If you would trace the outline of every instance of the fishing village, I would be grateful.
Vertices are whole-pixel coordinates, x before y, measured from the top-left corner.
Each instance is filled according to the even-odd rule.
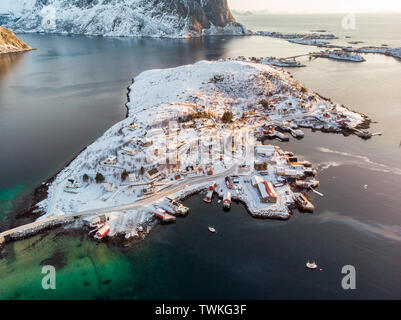
[[[201,61],[195,64],[170,69],[146,71],[135,78],[130,88],[127,118],[115,125],[84,150],[50,181],[43,183],[47,195],[45,199],[36,204],[34,209],[39,216],[35,222],[0,232],[0,243],[30,236],[47,229],[59,226],[86,230],[88,235],[98,240],[122,236],[126,240],[143,239],[156,223],[182,223],[179,217],[190,216],[190,210],[181,200],[200,192],[205,202],[219,201],[222,210],[229,211],[234,200],[245,205],[250,215],[256,218],[289,219],[295,209],[304,212],[314,212],[314,207],[309,193],[325,196],[316,190],[319,185],[316,168],[302,155],[297,155],[278,146],[275,141],[285,142],[291,139],[303,139],[308,129],[347,135],[354,134],[365,139],[371,138],[368,117],[323,97],[297,82],[288,71],[259,61],[240,58],[235,60]],[[214,226],[206,225],[205,230],[214,233],[218,231]]]

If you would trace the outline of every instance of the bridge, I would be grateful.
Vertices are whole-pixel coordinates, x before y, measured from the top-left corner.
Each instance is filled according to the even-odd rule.
[[[316,58],[320,56],[322,54],[318,53],[309,53],[305,54],[302,54],[294,56],[283,58],[283,60],[295,59],[301,57],[309,56],[310,57],[316,57]]]

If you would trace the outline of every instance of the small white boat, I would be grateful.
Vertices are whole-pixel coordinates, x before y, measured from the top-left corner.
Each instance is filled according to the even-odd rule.
[[[210,226],[208,228],[211,233],[216,233],[216,231],[214,227]]]
[[[111,229],[109,228],[111,227],[106,224],[97,230],[97,231],[94,237],[95,239],[100,240],[104,238],[110,231]]]
[[[291,133],[293,137],[298,138],[304,138],[305,135],[303,131],[299,129],[293,129],[291,128],[290,134]]]
[[[224,197],[223,204],[224,209],[228,209],[227,210],[231,208],[231,193],[229,192],[227,192]]]
[[[211,203],[212,202],[212,198],[213,196],[214,190],[209,190],[206,196],[203,200],[203,201],[207,203]]]
[[[278,139],[282,141],[289,141],[289,137],[286,135],[278,131],[275,131],[275,134]]]
[[[314,262],[312,262],[312,263],[308,261],[306,264],[306,267],[309,269],[314,270],[318,268],[317,264]]]

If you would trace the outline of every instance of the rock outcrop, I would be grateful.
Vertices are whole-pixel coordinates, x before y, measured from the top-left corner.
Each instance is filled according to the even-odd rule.
[[[6,28],[0,26],[0,54],[6,53],[17,52],[32,50],[32,48],[19,39],[12,31]]]

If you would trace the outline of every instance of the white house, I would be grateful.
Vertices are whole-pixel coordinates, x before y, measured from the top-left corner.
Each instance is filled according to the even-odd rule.
[[[130,173],[132,174],[128,174],[130,175],[128,176],[129,182],[136,182],[137,180],[137,178],[135,174],[134,173]]]
[[[164,134],[164,132],[162,128],[155,128],[150,130],[149,130],[146,135],[148,137],[152,137],[162,135]]]
[[[106,159],[104,163],[107,164],[116,164],[117,162],[117,157],[113,155],[111,156],[110,156]]]
[[[254,175],[253,177],[252,175],[251,182],[253,187],[258,187],[256,186],[260,183],[264,183],[262,182],[264,181],[262,177]]]
[[[256,146],[256,154],[260,156],[266,157],[270,157],[273,155],[274,155],[276,148],[275,150],[275,146],[271,145],[258,145],[260,146]]]
[[[104,186],[105,191],[108,192],[113,192],[115,189],[115,185],[112,183],[105,183]]]

